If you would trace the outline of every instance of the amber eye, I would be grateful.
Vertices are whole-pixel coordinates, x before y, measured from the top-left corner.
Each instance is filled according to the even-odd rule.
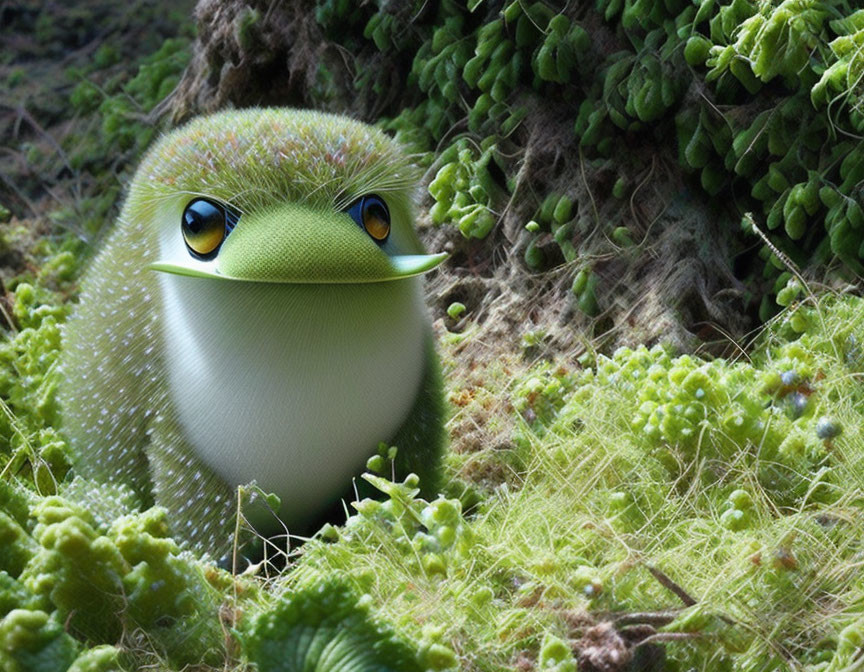
[[[385,202],[376,196],[369,196],[363,199],[362,211],[363,225],[368,234],[374,239],[379,242],[385,241],[389,234],[390,230],[390,216]]]
[[[215,255],[233,224],[225,208],[208,200],[202,199],[197,199],[190,202],[185,209],[182,216],[181,227],[183,237],[188,249],[192,255],[202,259],[209,259]]]
[[[379,197],[375,195],[369,195],[360,199],[348,208],[348,212],[357,223],[379,244],[383,244],[388,238],[390,231],[390,215],[386,203]]]

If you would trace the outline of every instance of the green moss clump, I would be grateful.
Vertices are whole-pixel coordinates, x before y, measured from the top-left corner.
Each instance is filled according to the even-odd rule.
[[[530,214],[562,185],[589,180],[588,191],[604,193],[607,170],[630,176],[649,171],[640,150],[654,147],[656,156],[672,149],[687,187],[711,208],[736,246],[748,246],[752,229],[737,226],[743,212],[753,212],[774,246],[799,265],[819,266],[839,257],[849,277],[864,272],[864,211],[858,186],[864,174],[864,152],[860,138],[864,120],[859,108],[864,12],[847,0],[826,4],[807,0],[751,0],[653,3],[642,0],[597,0],[592,7],[562,8],[554,3],[514,1],[505,3],[442,3],[434,9],[396,12],[386,2],[360,9],[332,2],[323,4],[315,17],[326,37],[356,55],[359,63],[387,57],[399,66],[393,73],[403,88],[387,126],[428,164],[444,149],[438,174],[430,186],[434,222],[456,225],[467,238],[485,238],[510,209]],[[764,247],[761,257],[739,259],[739,273],[758,305],[786,269]],[[572,223],[554,235],[565,262],[571,262],[588,233]],[[531,117],[552,125],[558,120],[538,113],[546,107],[570,118],[572,138],[546,137]],[[500,194],[492,201],[481,171],[488,148],[496,145]],[[632,222],[613,208],[602,208],[607,239],[625,247],[612,233]],[[355,82],[360,91],[379,91],[381,77],[370,69]],[[547,271],[548,261],[531,244],[524,258],[529,269]],[[604,306],[586,296],[579,305],[587,315],[597,315]],[[764,321],[773,316],[773,302],[765,300],[760,314]],[[366,42],[357,43],[355,33],[364,22]],[[589,255],[609,253],[595,240]],[[739,212],[727,207],[733,194]],[[621,198],[624,181],[612,189]],[[540,154],[553,165],[535,163]],[[523,171],[526,156],[533,170]]]
[[[71,460],[66,443],[56,428],[59,423],[57,392],[60,376],[57,363],[61,345],[61,326],[72,307],[64,302],[70,286],[80,267],[79,245],[67,240],[59,244],[49,241],[40,241],[28,252],[40,266],[38,274],[15,277],[7,284],[12,288],[11,309],[4,317],[14,329],[0,343],[0,463],[0,472],[24,477],[34,483],[41,494],[53,494],[69,469]],[[27,233],[11,232],[13,238]]]
[[[577,668],[572,651],[568,644],[559,638],[548,633],[543,640],[540,649],[538,661],[539,668],[542,670],[548,670],[552,672],[576,672]]]
[[[32,535],[39,547],[21,574],[22,584],[53,607],[72,631],[92,642],[111,644],[117,642],[122,632],[130,628],[144,628],[164,657],[179,665],[218,660],[222,654],[222,634],[216,614],[220,598],[191,557],[182,555],[176,543],[170,538],[164,510],[156,508],[119,517],[103,535],[94,518],[80,506],[60,497],[47,497],[32,509],[36,524]]]
[[[428,189],[436,201],[430,213],[434,222],[439,224],[447,222],[454,222],[465,237],[484,238],[489,234],[496,221],[496,217],[490,208],[493,196],[498,190],[488,170],[489,162],[494,160],[495,144],[490,144],[476,160],[474,153],[465,140],[456,143],[443,153],[440,160],[442,165]]]
[[[16,609],[6,614],[0,621],[0,662],[5,670],[12,672],[66,672],[77,656],[78,646],[73,638],[63,631],[63,623],[54,616],[38,610]]]
[[[121,672],[123,668],[120,666],[121,650],[116,647],[108,645],[100,645],[86,650],[79,655],[66,672]]]
[[[386,626],[375,622],[369,611],[368,599],[358,599],[349,588],[335,577],[326,581],[294,591],[280,599],[276,605],[249,618],[243,636],[244,649],[250,661],[262,672],[301,672],[308,669],[347,670],[354,672],[419,672],[425,669],[446,669],[439,666],[422,665],[417,652]]]
[[[216,664],[225,658],[223,632],[217,615],[226,586],[210,571],[169,538],[164,509],[151,509],[142,513],[132,511],[128,494],[113,492],[112,487],[89,484],[79,480],[66,491],[81,501],[99,501],[96,517],[74,501],[56,496],[35,498],[30,513],[23,513],[15,492],[10,492],[0,514],[0,629],[8,628],[0,656],[7,654],[13,669],[30,670],[37,657],[46,670],[66,671],[79,648],[70,634],[81,640],[106,646],[84,652],[75,663],[81,670],[119,670],[118,651],[114,646],[125,632],[146,631],[152,654],[175,666],[207,662]],[[63,623],[59,639],[53,623]],[[124,654],[125,665],[134,663],[134,658]],[[106,522],[108,507],[114,512],[110,522]],[[33,632],[23,639],[22,631]],[[3,481],[0,490],[10,487]]]
[[[850,656],[845,631],[853,642],[864,599],[864,584],[853,569],[862,528],[857,516],[864,465],[860,448],[864,389],[851,382],[864,368],[858,336],[864,327],[861,299],[828,296],[819,302],[796,302],[772,326],[748,361],[675,356],[662,347],[621,349],[612,356],[585,356],[580,367],[565,361],[539,363],[526,371],[510,360],[484,371],[484,382],[453,392],[463,422],[475,415],[510,438],[508,451],[493,442],[449,455],[452,470],[479,477],[485,495],[467,518],[455,504],[418,501],[415,483],[395,484],[371,477],[390,501],[356,503],[357,513],[344,526],[308,543],[296,568],[278,582],[287,590],[337,574],[380,607],[382,616],[418,643],[431,632],[461,661],[481,670],[509,669],[520,652],[527,650],[551,668],[572,669],[571,647],[581,651],[584,629],[603,620],[631,624],[647,611],[676,612],[684,595],[698,604],[653,629],[664,648],[668,669],[686,669],[710,659],[715,669],[746,670],[781,667],[777,646],[791,652],[800,665],[840,664]],[[490,401],[506,396],[501,412],[489,415]],[[583,613],[587,624],[574,625],[567,614]],[[441,528],[433,525],[435,506],[442,508]],[[811,609],[831,595],[828,611]],[[799,331],[795,317],[805,313],[807,327]],[[497,485],[487,479],[498,470]]]
[[[184,38],[167,39],[156,52],[144,58],[139,66],[137,74],[115,95],[105,98],[99,108],[102,124],[101,149],[107,151],[109,147],[118,147],[124,150],[134,148],[138,155],[150,144],[156,129],[136,118],[138,110],[149,111],[173,90],[189,60],[188,40]]]
[[[19,576],[27,563],[34,556],[36,549],[36,545],[24,529],[12,518],[4,512],[0,510],[0,570],[14,578]]]
[[[0,560],[0,566],[4,569],[0,569],[0,618],[3,618],[11,612],[17,609],[38,610],[43,604],[42,600],[36,596],[6,570],[6,560]]]

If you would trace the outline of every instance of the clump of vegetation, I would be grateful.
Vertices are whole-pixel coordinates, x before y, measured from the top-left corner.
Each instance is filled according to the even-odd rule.
[[[763,322],[777,311],[773,296],[782,287],[784,266],[774,251],[819,273],[836,258],[849,279],[864,270],[860,184],[864,168],[858,100],[862,67],[860,49],[864,11],[844,0],[823,3],[792,0],[753,0],[647,3],[636,0],[601,0],[562,7],[551,2],[509,2],[441,3],[433,9],[419,2],[398,9],[389,3],[372,3],[359,8],[336,2],[323,3],[315,15],[322,33],[353,55],[356,68],[383,58],[394,63],[394,69],[371,69],[353,81],[358,92],[375,91],[392,112],[386,126],[436,170],[430,185],[433,221],[455,225],[467,239],[487,239],[490,248],[514,244],[530,270],[541,271],[574,261],[576,249],[599,258],[646,235],[639,252],[647,255],[660,234],[641,219],[661,220],[672,203],[696,198],[709,206],[710,220],[700,223],[702,238],[732,242],[731,250],[714,253],[737,255],[736,270]],[[621,263],[594,275],[590,295],[579,294],[575,307],[591,317],[611,308],[620,292]],[[761,244],[750,227],[739,228],[742,213],[754,210],[773,247]],[[309,90],[308,100],[333,100],[333,65],[322,58],[316,67],[328,70],[327,91]],[[637,254],[623,283],[650,281]],[[574,205],[549,218],[548,201],[562,198]],[[656,208],[644,187],[649,181],[666,202]],[[396,78],[398,97],[386,93]],[[543,224],[539,229],[523,228],[529,220]],[[710,266],[709,254],[694,253]]]
[[[857,297],[828,295],[816,302],[797,278],[790,277],[778,295],[786,307],[747,358],[709,360],[656,346],[526,364],[514,355],[466,375],[449,374],[454,434],[467,423],[484,429],[488,440],[456,442],[448,460],[453,496],[423,501],[413,476],[398,484],[385,478],[398,448],[382,446],[365,477],[384,500],[362,499],[343,526],[327,526],[263,584],[253,574],[236,578],[183,551],[170,538],[170,523],[161,509],[142,510],[131,494],[74,479],[51,413],[51,368],[61,343],[52,335],[64,317],[68,250],[51,247],[39,273],[15,283],[14,320],[21,330],[4,345],[9,371],[31,366],[32,387],[9,374],[4,391],[11,434],[0,482],[0,596],[3,663],[13,669],[63,670],[158,660],[167,670],[201,662],[238,667],[246,660],[276,670],[284,648],[311,662],[338,648],[363,670],[387,660],[391,669],[504,669],[531,664],[564,670],[588,668],[605,655],[625,663],[653,651],[667,669],[688,669],[709,660],[717,669],[750,670],[797,664],[816,670],[841,669],[858,654],[864,587],[856,571],[864,463],[861,446],[862,304]],[[449,365],[470,325],[444,348]],[[55,437],[60,459],[53,462],[42,436]],[[543,335],[531,334],[525,347],[536,348]]]
[[[0,142],[9,149],[3,171],[11,180],[0,184],[0,202],[20,220],[34,220],[30,227],[50,236],[65,232],[93,241],[115,214],[124,180],[159,128],[161,114],[156,106],[172,91],[188,61],[193,28],[189,20],[192,1],[124,6],[102,0],[89,0],[70,8],[58,6],[4,7],[0,19],[0,32],[5,42],[14,46],[0,63],[0,93],[8,104],[0,112]]]
[[[243,644],[246,654],[260,672],[275,672],[284,670],[333,669],[376,670],[382,672],[419,672],[430,667],[420,662],[417,650],[385,624],[376,623],[370,612],[370,599],[358,598],[339,578],[327,577],[310,586],[293,590],[272,607],[253,616],[244,630]]]
[[[860,388],[854,381],[864,365],[858,343],[864,313],[857,297],[827,297],[819,302],[797,301],[771,326],[749,360],[731,361],[674,355],[662,347],[621,349],[612,356],[583,357],[578,367],[565,361],[541,363],[514,376],[515,361],[451,390],[460,415],[513,427],[506,452],[491,442],[450,456],[453,471],[487,474],[496,462],[505,476],[492,486],[478,482],[485,494],[468,517],[452,507],[446,534],[466,547],[458,552],[437,549],[431,560],[426,540],[438,534],[425,510],[450,504],[411,500],[409,486],[377,482],[392,502],[361,502],[357,515],[329,539],[310,542],[295,570],[279,581],[290,587],[317,573],[348,575],[358,590],[368,591],[393,623],[419,638],[434,625],[439,640],[456,653],[462,669],[511,669],[520,659],[553,660],[551,651],[568,651],[556,664],[590,666],[598,633],[606,632],[604,648],[632,661],[644,646],[662,646],[663,669],[688,669],[710,663],[711,669],[754,670],[797,664],[816,669],[842,669],[861,626],[864,588],[855,569],[864,460],[860,450]],[[510,418],[489,417],[489,399],[509,396]],[[467,468],[485,461],[484,470]]]
[[[119,644],[124,633],[139,630],[146,632],[154,651],[175,665],[218,661],[224,658],[217,608],[222,598],[221,593],[208,582],[202,568],[193,558],[181,555],[176,543],[170,537],[164,509],[152,509],[140,514],[128,514],[113,521],[108,529],[100,528],[95,518],[72,501],[55,496],[43,498],[33,504],[30,515],[35,522],[31,538],[22,527],[15,528],[20,555],[31,554],[20,571],[10,575],[14,588],[27,594],[40,613],[51,614],[54,619],[65,624],[65,630],[82,640],[100,644]]]
[[[60,416],[57,401],[59,378],[57,363],[61,345],[61,327],[72,307],[66,300],[73,287],[82,257],[82,243],[66,236],[61,240],[45,238],[28,247],[26,256],[28,264],[40,270],[15,276],[6,282],[7,296],[3,315],[8,332],[0,347],[0,473],[16,476],[31,481],[41,495],[53,494],[68,471],[71,461],[67,446],[59,431]],[[25,227],[19,226],[3,232],[3,244],[15,248],[27,247],[30,233]]]

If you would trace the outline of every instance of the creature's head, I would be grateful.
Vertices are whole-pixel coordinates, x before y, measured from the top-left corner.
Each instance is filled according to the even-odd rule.
[[[354,283],[387,281],[421,274],[440,264],[446,254],[425,255],[414,231],[412,203],[418,176],[395,143],[378,130],[344,117],[308,111],[281,109],[247,109],[200,118],[165,137],[148,155],[133,184],[124,218],[135,219],[142,228],[155,227],[158,252],[150,268],[167,273],[245,281],[299,283]]]

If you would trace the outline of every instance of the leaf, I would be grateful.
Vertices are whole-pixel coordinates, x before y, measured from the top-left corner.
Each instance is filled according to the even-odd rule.
[[[422,669],[417,651],[400,638],[389,626],[378,623],[349,587],[338,579],[329,578],[317,584],[286,595],[271,609],[253,617],[242,639],[248,660],[256,664],[259,672],[304,672],[311,670],[322,672],[418,672]]]

